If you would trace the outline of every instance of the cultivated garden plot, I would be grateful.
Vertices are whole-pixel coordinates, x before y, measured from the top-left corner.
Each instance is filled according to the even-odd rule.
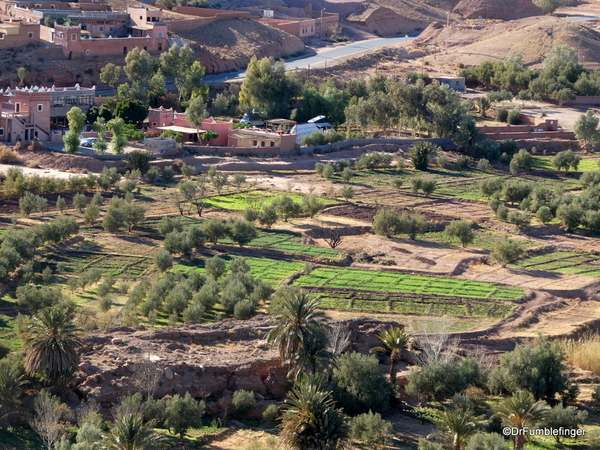
[[[305,263],[297,262],[293,262],[263,258],[244,258],[251,268],[251,273],[255,278],[259,278],[276,288],[286,278],[303,269]],[[176,265],[174,270],[183,272],[185,275],[191,271],[197,271],[201,273],[205,273],[204,264],[204,260],[192,260]],[[232,256],[222,256],[227,261],[231,261]]]
[[[464,317],[503,318],[511,314],[516,305],[497,301],[485,301],[469,299],[445,298],[425,298],[413,296],[412,297],[350,293],[327,293],[319,293],[320,306],[325,309],[344,309],[371,312],[387,312],[403,314],[430,315]]]
[[[271,204],[275,199],[285,193],[278,191],[262,191],[258,190],[239,193],[209,197],[204,206],[211,208],[238,211],[242,211],[249,208],[260,209],[260,207]],[[301,203],[304,195],[292,193],[286,193],[293,201]],[[320,200],[326,205],[337,203],[335,200],[324,198]]]
[[[328,267],[319,267],[307,275],[303,275],[293,283],[297,285],[309,287],[321,287],[337,289],[351,289],[380,292],[396,292],[420,295],[432,295],[495,299],[504,300],[517,300],[525,295],[525,291],[519,288],[503,287],[490,283],[419,275],[410,275],[402,273]]]
[[[73,251],[65,251],[58,254],[50,254],[46,255],[46,259],[54,262],[54,266],[61,262],[65,263],[66,272],[71,275],[75,275],[81,271],[90,269],[97,268],[102,270],[102,276],[110,276],[134,280],[142,276],[147,269],[151,267],[152,263],[151,259],[143,256],[123,255],[108,253],[87,252]]]
[[[530,269],[582,275],[592,277],[600,277],[600,256],[598,255],[574,252],[554,252],[549,254],[529,257],[523,259],[516,262],[515,265]]]

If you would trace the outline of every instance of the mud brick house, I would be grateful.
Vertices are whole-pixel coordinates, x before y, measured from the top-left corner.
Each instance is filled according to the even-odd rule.
[[[7,49],[21,46],[33,42],[40,42],[40,25],[36,23],[29,23],[17,21],[15,22],[10,21],[0,23],[0,49]]]
[[[77,85],[73,87],[29,87],[0,90],[2,109],[0,113],[0,141],[8,143],[38,139],[40,141],[49,141],[53,140],[52,128],[66,122],[66,114],[71,107],[79,105],[85,113],[93,104],[95,93],[95,87],[89,88],[82,88]]]

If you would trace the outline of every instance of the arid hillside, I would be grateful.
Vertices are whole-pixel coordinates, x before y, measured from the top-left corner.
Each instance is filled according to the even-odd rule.
[[[474,65],[486,60],[501,60],[512,54],[521,55],[525,64],[533,66],[540,64],[548,53],[552,45],[566,44],[578,49],[580,59],[587,67],[596,68],[600,60],[600,33],[593,28],[583,24],[568,22],[555,17],[534,17],[482,26],[475,23],[459,22],[452,23],[448,31],[448,46],[449,54],[442,53],[446,42],[446,28],[440,23],[430,25],[413,43],[416,48],[432,50],[434,46],[441,50],[434,57],[438,63]]]
[[[267,56],[278,58],[289,56],[304,51],[304,44],[300,39],[281,31],[254,21],[233,19],[213,23],[201,28],[177,31],[176,36],[186,40],[196,52],[198,58],[205,67],[207,73],[221,72],[240,69],[246,66],[253,54],[260,58]]]

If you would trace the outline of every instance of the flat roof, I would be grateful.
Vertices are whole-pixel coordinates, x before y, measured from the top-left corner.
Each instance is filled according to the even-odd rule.
[[[202,133],[206,131],[206,130],[185,127],[179,126],[166,126],[164,127],[157,127],[158,129],[165,130],[169,130],[181,133],[191,134],[198,133]]]
[[[276,141],[280,140],[281,135],[273,133],[268,133],[264,132],[247,130],[239,131],[229,135],[234,138],[244,139],[248,139],[270,141],[276,142]]]

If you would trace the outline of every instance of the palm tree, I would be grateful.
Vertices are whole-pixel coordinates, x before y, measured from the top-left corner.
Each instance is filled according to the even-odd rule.
[[[69,375],[79,362],[77,350],[81,342],[76,335],[76,329],[71,320],[71,314],[57,307],[53,307],[41,311],[26,322],[22,334],[23,346],[26,352],[25,365],[25,370],[28,375],[39,373],[43,374],[51,380],[56,380],[61,377]]]
[[[118,418],[109,431],[102,434],[102,448],[108,450],[154,450],[163,448],[165,445],[165,437],[153,430],[154,422],[144,424],[141,415],[135,414],[128,414]]]
[[[280,435],[282,445],[297,450],[334,450],[340,448],[345,444],[348,434],[348,429],[343,416],[335,407],[335,402],[332,398],[331,391],[325,390],[322,376],[314,378],[304,378],[293,387],[289,394],[287,401],[288,406],[282,417],[283,428]]]
[[[445,409],[439,416],[440,428],[452,435],[452,446],[453,450],[461,450],[463,446],[471,435],[477,432],[477,422],[479,418],[471,408],[463,408],[458,406],[450,407]]]
[[[278,348],[282,363],[286,363],[290,362],[300,349],[308,340],[317,338],[324,340],[324,324],[318,320],[323,318],[324,314],[317,310],[319,303],[300,288],[293,288],[284,290],[284,294],[283,302],[281,306],[281,312],[275,315],[274,318],[276,325],[267,335],[267,342],[272,345]]]
[[[523,430],[525,427],[532,428],[544,420],[547,415],[550,408],[544,401],[536,401],[533,395],[526,391],[520,391],[505,399],[497,408],[497,412],[507,426],[514,427]],[[524,447],[525,441],[525,436],[518,434],[514,437],[514,450],[520,450]]]
[[[24,86],[24,80],[28,70],[26,67],[21,67],[17,68],[17,73],[19,80],[19,84],[20,86]]]
[[[392,384],[396,384],[396,365],[400,358],[402,350],[406,347],[412,337],[405,329],[397,327],[392,327],[380,333],[378,336],[383,345],[371,349],[371,352],[381,352],[389,355],[391,360],[390,367],[390,380]]]
[[[22,392],[21,387],[26,383],[22,379],[18,369],[14,365],[10,365],[7,360],[0,362],[0,429],[4,424],[4,420],[8,415],[8,410],[19,403],[19,399]]]
[[[332,355],[327,349],[327,344],[326,340],[319,336],[315,337],[313,336],[304,341],[295,355],[291,358],[290,362],[293,367],[288,374],[288,376],[296,378],[301,374],[313,375],[326,371],[329,367],[329,363],[332,359]]]

